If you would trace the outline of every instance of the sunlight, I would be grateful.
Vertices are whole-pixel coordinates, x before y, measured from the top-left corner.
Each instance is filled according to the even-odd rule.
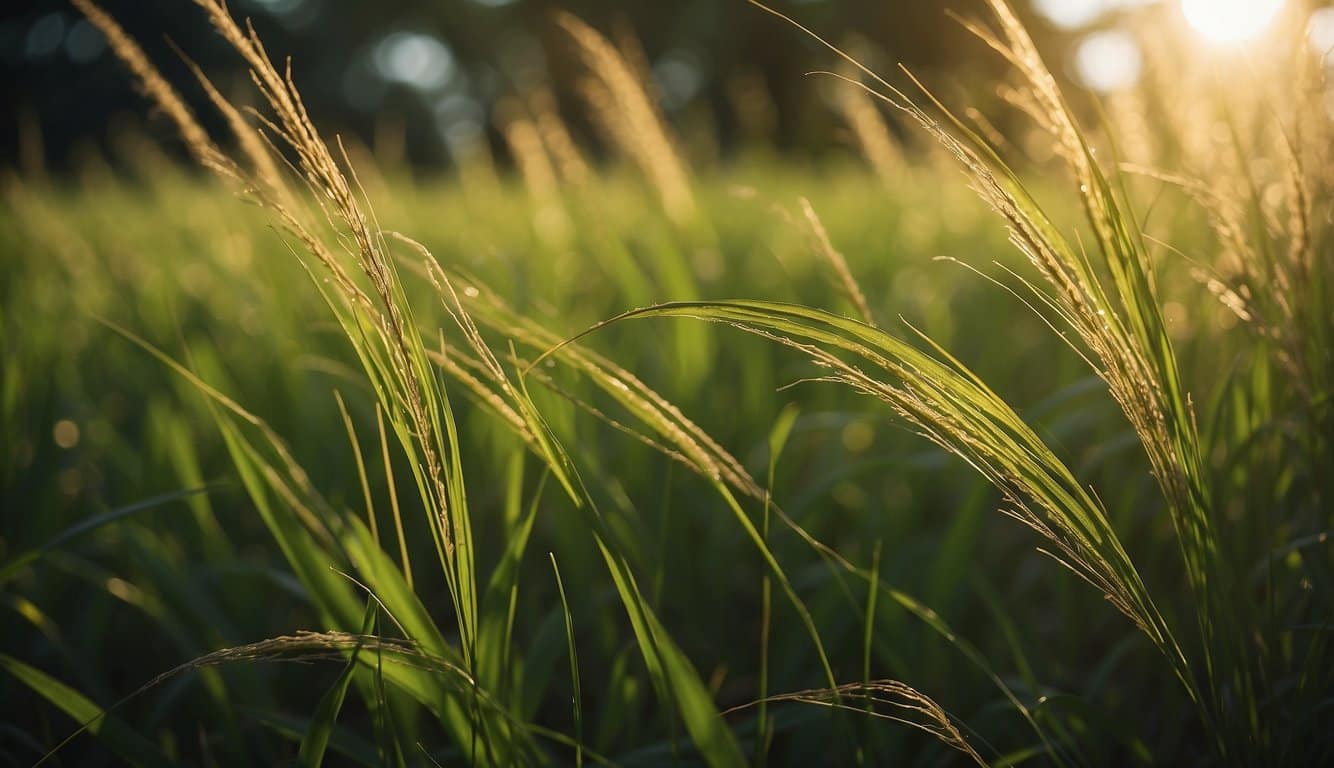
[[[1221,44],[1238,43],[1255,38],[1264,31],[1284,4],[1284,0],[1182,0],[1182,10],[1186,19],[1194,30],[1208,41]]]

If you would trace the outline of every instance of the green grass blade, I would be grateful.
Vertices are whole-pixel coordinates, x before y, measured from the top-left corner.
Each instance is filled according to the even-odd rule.
[[[362,647],[357,646],[352,651],[348,662],[332,686],[321,699],[300,744],[298,755],[298,762],[307,768],[317,768],[321,765],[348,688],[353,678],[353,673],[357,668],[357,659]],[[369,632],[374,624],[376,610],[374,602],[368,602],[366,614],[360,633],[365,634]]]
[[[583,734],[582,699],[580,683],[578,659],[575,642],[573,621],[563,583],[554,553],[549,554],[561,601],[568,649],[573,695],[572,701],[575,729],[575,739],[579,744],[576,748],[576,766],[583,766],[583,752],[582,748]]]
[[[85,730],[93,734],[122,759],[131,765],[168,766],[172,764],[154,743],[130,728],[73,688],[36,668],[5,654],[0,654],[0,667],[28,688],[59,709],[79,724],[79,728],[38,762],[45,762],[70,740]]]
[[[611,574],[622,602],[629,616],[641,653],[664,703],[674,705],[705,762],[714,768],[742,768],[746,763],[743,753],[693,666],[677,646],[644,600],[627,565],[615,556],[598,535],[595,540]]]
[[[45,553],[78,536],[137,513],[153,509],[181,499],[187,499],[200,494],[207,493],[214,488],[206,486],[165,493],[88,517],[69,527],[36,549],[24,551],[10,558],[4,565],[0,566],[0,585],[13,577],[25,567],[37,561]]]

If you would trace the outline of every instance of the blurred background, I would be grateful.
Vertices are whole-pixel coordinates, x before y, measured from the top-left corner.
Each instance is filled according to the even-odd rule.
[[[842,66],[835,53],[745,0],[230,0],[233,14],[249,17],[276,62],[290,56],[296,86],[325,138],[340,134],[385,230],[405,232],[503,299],[530,326],[564,339],[623,310],[671,298],[751,297],[859,313],[825,251],[844,253],[871,317],[920,329],[990,382],[1093,488],[1171,612],[1190,616],[1176,538],[1135,435],[1088,366],[1006,292],[941,257],[961,258],[1003,279],[1028,273],[1024,256],[926,133],[841,81],[805,74]],[[331,626],[265,525],[197,388],[98,322],[104,317],[164,348],[290,440],[318,491],[341,510],[376,498],[380,523],[405,459],[385,453],[368,481],[351,472],[353,445],[373,446],[381,412],[357,358],[302,269],[268,215],[187,163],[171,122],[154,113],[98,33],[66,0],[0,1],[0,589],[0,664],[12,654],[106,704],[180,661],[299,628]],[[1308,578],[1294,542],[1326,542],[1330,526],[1322,454],[1301,454],[1290,434],[1334,434],[1308,423],[1277,362],[1254,367],[1254,405],[1244,405],[1251,349],[1285,326],[1286,294],[1248,272],[1288,253],[1328,254],[1334,145],[1320,111],[1333,107],[1334,0],[1012,0],[1100,154],[1202,180],[1185,192],[1148,173],[1114,173],[1133,191],[1162,276],[1164,316],[1190,391],[1229,452],[1213,451],[1232,536],[1255,590],[1236,589],[1238,601],[1263,607],[1281,550],[1280,586]],[[812,382],[807,361],[767,341],[698,323],[608,326],[587,341],[675,404],[758,478],[765,476],[777,414],[797,413],[773,486],[786,511],[837,552],[929,605],[1054,723],[1076,735],[1096,765],[1197,764],[1208,749],[1184,697],[1171,693],[1155,649],[1083,585],[1034,555],[1031,533],[996,513],[1000,496],[971,470],[890,420],[882,403]],[[542,414],[587,474],[665,623],[724,708],[755,699],[766,565],[709,484],[582,409],[622,414],[616,396],[562,367],[538,396]],[[555,552],[572,597],[596,746],[616,755],[675,754],[675,723],[658,707],[592,540],[501,421],[474,406],[458,411],[481,563],[501,562],[524,509],[538,510],[515,621],[513,700],[522,717],[572,733],[563,614],[544,552]],[[1089,244],[1077,190],[1005,61],[951,17],[985,17],[984,0],[770,0],[783,12],[910,91],[901,62],[1011,162],[1054,223]],[[808,603],[842,681],[875,674],[916,684],[1007,754],[1030,754],[1027,728],[992,682],[902,608],[884,607],[864,626],[843,582],[801,538],[776,528],[772,545]],[[273,765],[289,755],[336,670],[244,665],[173,682],[118,711],[178,762]],[[220,142],[230,134],[174,49],[187,51],[230,101],[256,104],[243,67],[191,0],[98,0],[145,49]],[[590,98],[588,58],[555,19],[567,9],[610,39],[667,120],[618,147],[608,127],[631,110]],[[0,764],[30,764],[70,732],[68,719],[0,667]],[[794,613],[775,601],[772,691],[822,684],[820,665]],[[944,765],[926,735],[888,727],[836,746],[850,763]],[[1285,142],[1292,125],[1306,138],[1316,236],[1287,237],[1295,191]],[[795,765],[826,764],[835,727],[792,718],[774,747]],[[1294,625],[1325,619],[1332,581],[1312,566],[1318,589],[1291,587]],[[453,328],[429,279],[408,282],[422,327]],[[349,714],[345,754],[375,754],[368,708]],[[453,605],[441,579],[417,581],[420,600],[444,625]],[[434,558],[425,515],[404,514],[415,559]],[[111,764],[100,741],[83,740],[61,755],[72,765]],[[507,309],[484,330],[500,351],[514,338]],[[1243,293],[1279,320],[1268,326],[1237,310]],[[1292,413],[1288,426],[1254,442],[1275,414]],[[553,344],[527,330],[526,355]],[[1210,279],[1196,265],[1213,263],[1232,284]],[[423,743],[453,743],[426,724]],[[733,715],[745,735],[759,714]],[[348,423],[331,393],[347,395]],[[455,765],[458,753],[425,755]]]
[[[819,103],[829,89],[803,73],[831,66],[832,54],[775,18],[741,0],[692,0],[676,3],[589,0],[383,0],[373,3],[335,3],[330,0],[232,0],[233,12],[250,17],[275,57],[292,56],[299,86],[318,122],[423,170],[444,169],[485,140],[503,157],[503,143],[493,120],[497,103],[547,83],[576,132],[588,133],[574,97],[580,75],[568,41],[551,21],[554,10],[568,9],[638,55],[696,161],[761,145],[792,154],[818,154],[841,142],[837,117]],[[0,56],[4,63],[4,120],[0,121],[0,155],[6,165],[39,163],[58,170],[142,123],[143,106],[124,71],[114,64],[99,33],[62,0],[9,1],[0,13]],[[855,53],[879,72],[893,73],[900,62],[946,96],[960,96],[984,110],[1003,65],[946,14],[975,17],[981,0],[908,0],[870,3],[847,0],[774,0],[774,6]],[[1035,0],[1017,4],[1059,78],[1100,92],[1133,85],[1143,65],[1140,47],[1123,29],[1145,14],[1162,13],[1177,21],[1194,7],[1196,30],[1208,34],[1209,19],[1222,20],[1216,36],[1244,33],[1282,0],[1240,0],[1250,21],[1240,32],[1227,28],[1228,2],[1165,3],[1160,0]],[[189,50],[227,93],[243,92],[239,64],[187,0],[106,0],[105,6],[179,84],[189,81],[172,43]],[[1326,50],[1334,43],[1334,16],[1327,7],[1311,16],[1311,43]],[[202,93],[188,87],[182,89],[202,107]],[[167,127],[149,123],[148,131],[167,136]]]

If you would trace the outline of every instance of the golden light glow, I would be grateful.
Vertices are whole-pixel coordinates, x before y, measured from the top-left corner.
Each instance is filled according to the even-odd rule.
[[[1101,92],[1113,92],[1127,88],[1135,84],[1141,74],[1142,60],[1139,46],[1131,35],[1119,30],[1107,30],[1094,33],[1084,38],[1076,50],[1074,62],[1079,79],[1088,87]]]
[[[1184,16],[1194,30],[1208,41],[1221,44],[1239,43],[1258,37],[1267,28],[1284,4],[1284,0],[1182,0],[1181,6]]]

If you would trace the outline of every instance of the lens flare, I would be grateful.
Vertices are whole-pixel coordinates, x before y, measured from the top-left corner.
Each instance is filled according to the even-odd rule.
[[[1197,33],[1210,42],[1222,44],[1240,43],[1258,37],[1267,28],[1284,4],[1284,0],[1182,0],[1181,8],[1186,20]]]

